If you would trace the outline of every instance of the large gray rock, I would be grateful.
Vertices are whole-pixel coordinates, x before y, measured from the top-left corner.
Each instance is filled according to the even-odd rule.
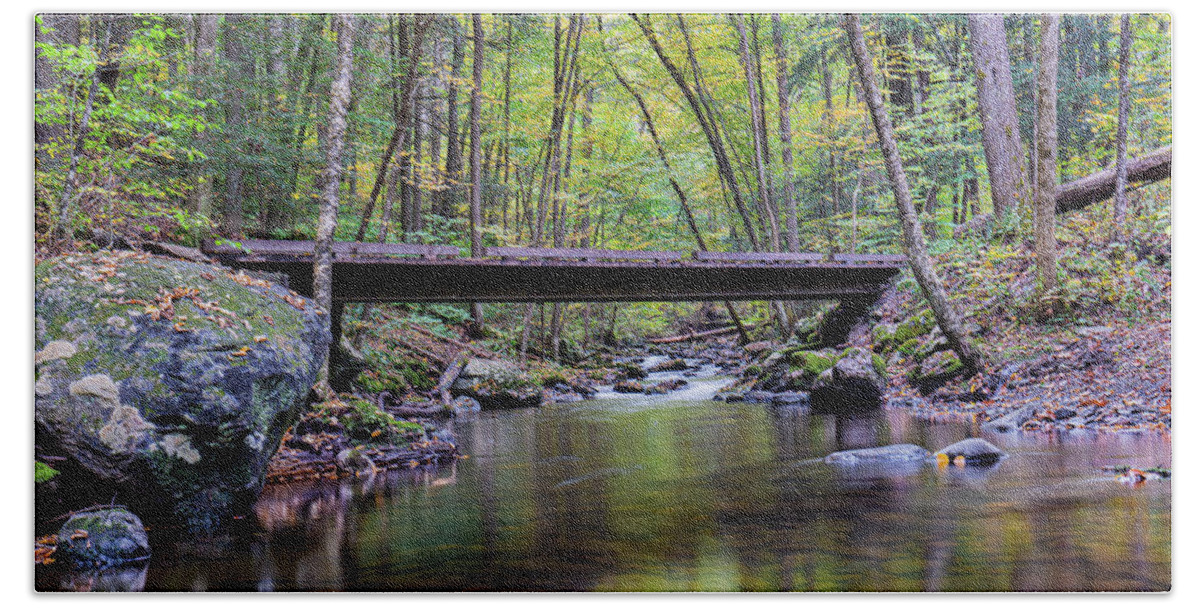
[[[945,455],[949,461],[953,461],[961,456],[967,464],[988,465],[993,464],[1008,456],[1004,451],[983,439],[977,438],[968,438],[948,446],[937,452],[936,455]]]
[[[925,448],[912,444],[898,444],[878,447],[841,451],[832,453],[825,457],[824,462],[828,464],[849,465],[916,462],[924,461],[930,459],[930,453]]]
[[[878,409],[882,405],[885,386],[883,378],[875,366],[870,349],[854,347],[847,350],[840,360],[832,367],[821,373],[814,383],[810,392],[810,399],[813,413],[820,414],[858,412]]]
[[[78,569],[101,569],[148,560],[151,554],[148,537],[143,524],[137,516],[124,509],[115,508],[75,513],[63,525],[58,534],[55,555]]]
[[[543,392],[536,384],[531,377],[514,364],[504,361],[471,358],[451,387],[452,396],[468,396],[479,402],[483,409],[540,406],[546,401]]]
[[[203,529],[215,527],[226,515],[249,506],[262,488],[266,466],[286,429],[297,419],[321,365],[330,336],[314,303],[278,286],[212,266],[130,252],[70,255],[45,261],[35,267],[35,440],[38,453],[62,457],[63,485],[92,491],[103,500],[117,499],[142,513]]]

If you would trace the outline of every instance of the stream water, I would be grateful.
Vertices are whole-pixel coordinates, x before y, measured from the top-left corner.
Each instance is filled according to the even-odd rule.
[[[1132,488],[1099,471],[1104,464],[1171,465],[1171,438],[1155,433],[1016,434],[984,437],[1012,454],[991,469],[925,466],[878,470],[839,470],[811,461],[836,450],[909,442],[935,450],[973,434],[970,424],[929,422],[895,410],[857,418],[811,415],[801,409],[709,400],[725,381],[702,374],[681,391],[654,397],[602,393],[591,401],[506,411],[487,411],[453,421],[452,428],[467,459],[438,468],[386,472],[372,481],[268,487],[256,507],[258,522],[226,537],[197,543],[152,538],[155,554],[147,566],[124,573],[126,584],[150,590],[580,590],[633,591],[842,590],[872,591],[1167,590],[1171,584],[1171,482],[1153,481]],[[123,585],[89,579],[83,586]],[[80,589],[80,580],[68,579],[60,586]],[[654,373],[652,383],[673,376]]]

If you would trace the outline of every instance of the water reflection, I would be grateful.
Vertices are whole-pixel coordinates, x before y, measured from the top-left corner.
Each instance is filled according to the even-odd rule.
[[[810,462],[831,452],[894,443],[915,443],[935,450],[970,434],[968,425],[924,422],[895,411],[856,417],[813,416],[800,409],[639,396],[502,412],[482,412],[455,422],[460,444],[470,458],[445,467],[386,472],[369,481],[269,487],[256,507],[259,529],[211,547],[210,552],[157,550],[143,581],[146,589],[555,590],[1162,590],[1170,587],[1170,483],[1161,482],[1128,488],[1097,472],[1104,464],[1170,465],[1170,438],[1154,435],[986,436],[1013,456],[990,468],[939,467],[924,464],[868,471],[841,470]]]

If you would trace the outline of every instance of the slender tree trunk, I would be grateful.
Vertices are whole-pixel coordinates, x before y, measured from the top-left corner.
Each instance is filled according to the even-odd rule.
[[[347,118],[353,62],[353,44],[354,26],[353,15],[339,14],[336,19],[337,25],[338,51],[330,98],[326,156],[320,211],[317,225],[314,257],[313,284],[314,298],[319,306],[328,313],[324,318],[332,332],[333,297],[333,241],[337,220],[339,201],[338,195]],[[320,384],[327,387],[330,356],[327,357]],[[329,353],[337,352],[339,336],[334,336]]]
[[[713,116],[702,99],[703,91],[693,89],[687,82],[682,72],[668,56],[659,41],[648,16],[641,16],[631,13],[631,18],[636,22],[662,64],[686,98],[704,133],[717,165],[719,175],[732,197],[753,249],[758,250],[759,244],[755,234],[754,223],[742,198],[733,169]],[[689,44],[689,58],[694,61],[694,55]],[[699,73],[693,65],[693,70],[697,78]],[[682,28],[682,16],[679,16]]]
[[[1057,171],[1057,81],[1059,46],[1059,29],[1060,17],[1056,14],[1042,14],[1041,19],[1041,37],[1038,78],[1038,139],[1038,172],[1039,176],[1036,211],[1034,219],[1036,260],[1038,272],[1040,293],[1045,294],[1057,288],[1056,247],[1054,231],[1055,221],[1055,195],[1058,184]]]
[[[219,16],[214,14],[195,15],[196,33],[192,75],[195,85],[192,92],[198,98],[208,97],[211,86],[208,81],[214,70]],[[210,160],[200,162],[200,173],[195,186],[188,197],[188,207],[207,218],[213,219],[213,185],[212,164]],[[198,146],[206,149],[209,138],[208,130],[197,134]]]
[[[739,36],[739,47],[748,93],[752,126],[751,130],[754,154],[754,162],[758,187],[758,199],[760,211],[768,219],[770,232],[769,234],[771,251],[778,251],[780,245],[778,221],[769,197],[765,160],[765,151],[759,127],[761,119],[760,113],[759,94],[753,74],[753,61],[749,51],[749,46],[743,15],[735,15],[735,23]]]
[[[969,373],[981,370],[981,356],[969,340],[963,326],[961,314],[949,299],[939,275],[929,256],[924,236],[912,204],[912,198],[896,141],[892,124],[883,101],[857,15],[845,15],[844,23],[862,86],[883,154],[887,171],[894,193],[903,233],[908,261],[915,277],[933,311],[939,325],[951,346]]]
[[[458,109],[458,82],[461,78],[461,72],[465,57],[465,45],[457,17],[449,16],[454,25],[453,57],[450,83],[447,86],[447,125],[445,189],[438,193],[438,203],[435,213],[445,218],[453,217],[455,208],[461,199],[463,177],[462,172],[462,157],[458,131],[459,116]]]
[[[253,75],[253,60],[245,43],[246,34],[244,30],[248,27],[248,17],[240,14],[226,15],[226,28],[224,33],[225,51],[231,64],[227,75],[228,99],[225,105],[227,135],[236,157],[230,161],[226,176],[226,189],[222,220],[222,230],[228,237],[239,237],[243,231],[244,207],[243,185],[244,171],[239,153],[245,153],[246,139],[244,133],[246,118],[245,88],[249,85]]]
[[[387,171],[397,149],[404,149],[407,121],[405,116],[397,117],[392,136],[384,151],[373,187],[362,216],[355,240],[363,241],[376,202],[387,176]],[[400,103],[402,113],[406,113],[416,88],[417,73],[424,36],[431,17],[413,15],[413,38],[410,52],[408,69],[403,87]]]
[[[111,36],[111,26],[106,22],[104,37],[100,47],[101,60],[93,72],[83,114],[73,150],[59,205],[59,218],[55,227],[56,237],[60,242],[66,242],[71,236],[72,213],[79,163],[85,151],[85,141],[90,132],[90,122],[99,90],[102,67],[108,63],[109,40]]]
[[[787,65],[783,39],[783,27],[780,14],[775,12],[771,16],[773,27],[773,43],[776,61],[776,75],[778,102],[780,147],[783,172],[783,189],[785,209],[786,239],[788,251],[795,253],[799,251],[798,216],[793,179],[793,154],[791,136],[790,109],[787,82]]]
[[[1118,79],[1119,86],[1118,119],[1116,138],[1116,186],[1114,196],[1113,240],[1120,242],[1125,240],[1125,225],[1127,210],[1126,191],[1128,176],[1127,141],[1127,127],[1130,108],[1130,87],[1128,74],[1132,39],[1130,14],[1126,13],[1121,16],[1120,49]]]
[[[1015,94],[1013,87],[1003,15],[970,14],[968,18],[971,50],[976,72],[978,107],[981,115],[984,151],[989,173],[995,215],[998,219],[1016,210],[1020,200],[1029,200],[1029,184],[1025,175],[1017,116]]]
[[[471,100],[470,128],[471,148],[471,172],[472,186],[470,210],[470,241],[471,257],[477,258],[483,256],[482,233],[483,224],[482,211],[483,198],[482,191],[482,171],[480,155],[481,145],[482,84],[485,41],[481,15],[477,13],[472,16],[474,37],[473,48],[473,86]],[[476,302],[471,305],[473,320],[472,330],[478,335],[482,335],[483,321],[482,305]]]

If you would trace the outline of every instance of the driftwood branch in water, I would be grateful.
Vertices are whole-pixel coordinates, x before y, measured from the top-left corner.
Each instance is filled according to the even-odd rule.
[[[460,351],[446,368],[439,380],[435,388],[435,392],[440,398],[443,404],[447,406],[451,403],[452,399],[449,391],[450,387],[461,373],[467,362],[468,358],[464,351]]]
[[[1059,186],[1056,192],[1056,210],[1059,214],[1083,208],[1093,203],[1105,200],[1115,195],[1116,171],[1115,166]],[[1131,185],[1135,183],[1144,184],[1171,178],[1172,148],[1168,146],[1128,161],[1128,179]]]
[[[691,333],[668,337],[647,339],[646,342],[653,344],[666,344],[683,342],[738,333],[740,328],[736,325],[732,325],[727,327],[700,332]]]

